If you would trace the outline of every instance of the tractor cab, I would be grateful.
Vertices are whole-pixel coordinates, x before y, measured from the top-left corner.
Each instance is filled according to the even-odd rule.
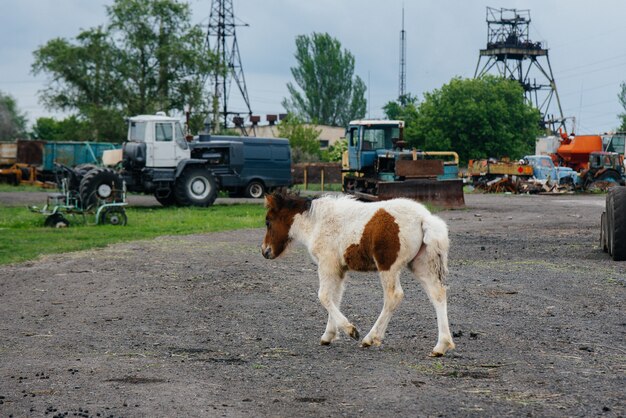
[[[185,138],[181,124],[176,118],[167,117],[164,113],[160,112],[155,115],[142,115],[129,118],[128,123],[128,142],[124,144],[124,159],[135,163],[140,162],[149,167],[176,167],[180,161],[190,158],[189,146]]]
[[[608,170],[614,171],[621,177],[624,173],[623,160],[623,156],[615,152],[591,152],[589,158],[589,171],[594,172],[604,172]]]
[[[394,120],[357,120],[351,121],[346,130],[346,139],[348,143],[348,161],[350,170],[364,172],[373,172],[379,164],[380,159],[390,159],[395,160],[395,156],[401,152],[402,148],[406,145],[403,141],[403,135],[404,121]]]

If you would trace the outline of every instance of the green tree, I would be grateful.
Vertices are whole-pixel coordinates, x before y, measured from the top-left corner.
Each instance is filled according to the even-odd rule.
[[[120,75],[127,80],[125,98],[128,102],[128,110],[130,114],[152,113],[159,110],[167,111],[174,110],[182,111],[184,105],[189,105],[192,113],[201,110],[206,110],[206,102],[203,88],[204,82],[210,73],[215,68],[216,62],[205,49],[205,32],[200,26],[191,24],[191,10],[189,4],[173,0],[116,0],[112,6],[106,7],[110,20],[109,29],[110,35],[115,39],[121,62]]]
[[[26,127],[27,119],[26,114],[21,112],[18,108],[16,100],[11,96],[0,91],[0,140],[12,140],[26,137]]]
[[[52,75],[52,80],[41,94],[41,100],[47,108],[76,113],[77,117],[85,119],[91,131],[86,139],[94,140],[107,139],[123,139],[125,129],[121,114],[120,95],[124,88],[121,78],[116,70],[119,66],[119,55],[113,43],[102,27],[81,31],[73,44],[62,38],[52,39],[33,53],[35,58],[32,68],[34,74],[47,73]]]
[[[396,101],[389,102],[383,106],[383,110],[387,118],[391,120],[401,120],[405,121],[404,136],[403,140],[415,143],[418,139],[417,126],[417,110],[418,102],[416,97],[408,94],[401,97]]]
[[[77,116],[73,115],[62,120],[58,120],[48,117],[39,117],[33,127],[31,135],[33,139],[39,139],[49,141],[69,141],[67,140],[82,141],[90,137],[90,124],[83,120],[80,120]]]
[[[626,83],[622,82],[620,85],[620,91],[618,95],[618,99],[624,110],[626,111]],[[618,115],[621,120],[621,124],[618,130],[623,132],[626,131],[626,113],[622,113]]]
[[[416,121],[416,137],[411,144],[416,147],[426,150],[452,150],[458,153],[462,162],[469,159],[508,156],[512,158],[518,158],[532,151],[536,137],[540,132],[540,112],[524,101],[523,91],[518,82],[491,76],[478,79],[467,79],[455,78],[441,88],[425,94],[424,100],[418,107],[418,113]]]
[[[287,87],[291,97],[283,99],[282,104],[287,111],[296,115],[307,122],[335,126],[346,126],[351,119],[363,118],[366,112],[365,85],[361,78],[354,75],[354,56],[347,50],[342,50],[340,42],[327,34],[313,33],[313,36],[300,35],[296,37],[296,50],[295,57],[298,65],[291,68],[291,72],[300,91],[291,83],[287,83]]]
[[[318,140],[321,131],[307,125],[296,115],[292,114],[288,114],[288,116],[280,122],[277,126],[279,136],[288,139],[292,150],[292,159],[294,163],[309,161],[319,161],[321,153],[320,148],[320,144]]]
[[[153,113],[160,110],[182,114],[185,105],[189,105],[193,114],[207,111],[204,87],[204,81],[215,64],[205,47],[203,29],[190,23],[191,15],[190,6],[177,0],[116,0],[108,9],[109,24],[82,31],[73,41],[60,38],[51,40],[34,52],[35,59],[32,68],[34,74],[45,73],[51,76],[51,81],[40,97],[48,108],[71,112],[88,123],[91,129],[90,139],[120,140],[124,138],[126,128],[122,118],[127,115]]]
[[[322,153],[322,160],[330,162],[338,162],[342,161],[342,156],[344,152],[348,150],[347,140],[342,139],[337,141],[334,145],[329,146],[328,150]]]

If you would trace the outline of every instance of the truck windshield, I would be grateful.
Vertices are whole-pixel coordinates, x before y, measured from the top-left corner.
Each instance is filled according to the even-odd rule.
[[[146,122],[130,122],[129,135],[129,140],[134,141],[145,142]]]
[[[371,126],[365,128],[363,136],[363,142],[362,149],[369,149],[373,150],[378,149],[391,149],[393,146],[392,139],[399,139],[399,128],[392,126]]]

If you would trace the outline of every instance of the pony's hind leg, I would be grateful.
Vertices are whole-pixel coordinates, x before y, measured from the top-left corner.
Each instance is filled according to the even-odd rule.
[[[400,271],[380,271],[380,277],[384,295],[384,303],[383,308],[376,322],[370,331],[363,340],[361,344],[364,348],[373,345],[379,346],[384,338],[385,333],[393,313],[399,305],[403,299],[404,293],[400,283]]]
[[[447,351],[455,348],[449,328],[447,309],[447,294],[446,289],[442,282],[435,272],[428,268],[428,260],[422,255],[414,260],[409,267],[419,281],[436,311],[438,330],[438,341],[431,354],[436,357],[444,355]]]
[[[329,315],[325,332],[321,338],[321,344],[326,345],[335,339],[337,331],[340,329],[352,338],[358,341],[359,335],[357,328],[339,311],[339,306],[343,292],[343,273],[330,272],[321,270],[318,271],[320,284],[318,294],[319,299],[321,303],[326,309]]]

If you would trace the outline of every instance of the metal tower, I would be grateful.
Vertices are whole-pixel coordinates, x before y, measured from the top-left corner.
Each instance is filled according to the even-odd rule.
[[[480,77],[493,69],[501,76],[507,78],[518,81],[523,87],[526,100],[541,112],[543,127],[554,132],[563,127],[565,122],[548,55],[548,49],[544,48],[540,42],[532,42],[529,37],[530,10],[504,9],[499,9],[487,7],[486,19],[488,26],[487,48],[480,51],[474,77]],[[555,98],[556,112],[548,113],[551,107]],[[531,73],[532,69],[540,79],[539,84],[536,78],[531,79]],[[481,68],[481,61],[484,56],[486,60]],[[545,60],[546,67],[539,61]]]
[[[402,28],[400,34],[400,45],[399,82],[399,86],[398,99],[401,101],[406,92],[406,33],[404,29],[404,6],[402,12]]]
[[[213,95],[211,115],[212,125],[212,131],[215,132],[220,123],[226,129],[231,121],[244,132],[242,114],[252,115],[250,103],[246,86],[235,30],[236,26],[248,26],[248,24],[235,23],[233,0],[212,0],[207,36],[208,48],[219,58],[219,65],[212,78],[213,82]],[[233,111],[228,108],[228,101],[233,78],[247,107],[247,111]]]

